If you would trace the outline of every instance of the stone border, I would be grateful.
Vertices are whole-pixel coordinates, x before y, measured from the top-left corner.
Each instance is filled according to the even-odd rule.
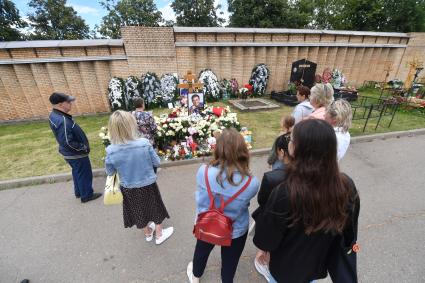
[[[29,186],[42,185],[40,184],[63,182],[70,181],[72,177],[71,173],[63,173],[59,174],[40,176],[9,180],[4,181],[0,181],[0,191],[3,190]],[[409,137],[421,135],[425,135],[425,128],[420,129],[377,134],[364,136],[354,137],[351,140],[351,144],[370,142],[374,140],[384,140],[392,138]],[[210,159],[208,156],[203,158],[177,161],[166,161],[161,164],[161,168],[165,168],[177,166],[201,163]],[[251,156],[261,156],[269,153],[270,149],[268,148],[264,148],[250,151]],[[93,169],[93,177],[104,177],[105,173],[103,168]]]
[[[280,108],[280,106],[268,100],[263,99],[259,98],[250,98],[249,101],[258,101],[266,105],[261,106],[254,106],[248,107],[241,104],[242,101],[244,101],[243,99],[239,99],[229,100],[227,101],[233,106],[239,110],[244,112],[265,110],[271,109]]]

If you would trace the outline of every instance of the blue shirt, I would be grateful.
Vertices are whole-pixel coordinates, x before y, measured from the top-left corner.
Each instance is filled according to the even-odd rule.
[[[248,208],[251,200],[257,193],[259,186],[259,182],[257,178],[253,176],[250,184],[238,197],[225,207],[224,212],[226,216],[230,217],[233,221],[233,232],[232,239],[243,236],[248,230],[249,222],[249,213]],[[247,182],[248,178],[247,175],[238,186],[234,186],[228,183],[226,179],[226,173],[224,172],[222,176],[223,183],[223,187],[220,186],[216,179],[216,178],[219,173],[219,168],[210,166],[208,170],[208,178],[212,193],[214,195],[216,208],[220,205],[220,194],[224,199],[225,202],[240,189]],[[196,194],[197,214],[208,210],[210,203],[205,181],[205,165],[202,165],[197,172],[197,189]],[[239,172],[235,172],[234,176],[234,180],[237,184],[241,181],[241,176]]]
[[[141,138],[141,139],[130,141],[126,144],[121,144],[109,145],[106,149],[105,167],[107,175],[113,175],[116,171],[119,174],[121,187],[129,188],[140,188],[155,183],[157,177],[154,171],[153,167],[158,167],[160,164],[160,160],[149,141],[145,138]]]

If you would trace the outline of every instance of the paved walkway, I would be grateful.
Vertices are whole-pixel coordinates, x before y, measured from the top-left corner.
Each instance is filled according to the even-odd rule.
[[[164,169],[159,172],[159,186],[166,205],[172,218],[164,223],[175,227],[175,235],[161,246],[145,242],[142,233],[136,229],[123,229],[121,206],[105,207],[100,199],[83,205],[72,196],[72,182],[0,191],[0,282],[18,282],[23,278],[29,278],[33,282],[186,282],[186,264],[191,260],[195,241],[191,233],[194,219],[194,204],[195,174],[199,164]],[[361,198],[360,231],[359,239],[362,250],[359,255],[359,273],[361,282],[425,282],[425,140],[424,136],[376,141],[352,145],[341,166],[356,182]],[[252,262],[256,250],[249,238],[237,271],[235,282],[266,282],[255,272]],[[203,282],[219,282],[219,249],[215,249],[210,258]],[[252,169],[256,176],[261,177],[266,168],[264,156],[252,159]],[[94,186],[98,192],[103,189],[104,178],[97,178]],[[254,201],[252,208],[257,207]]]

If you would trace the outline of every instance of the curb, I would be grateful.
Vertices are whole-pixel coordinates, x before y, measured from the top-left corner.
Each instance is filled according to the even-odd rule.
[[[55,183],[60,182],[66,182],[72,180],[72,173],[61,173],[59,174],[48,175],[1,181],[0,182],[0,191],[3,190],[17,188],[21,187]],[[421,135],[425,135],[425,128],[420,129],[386,133],[362,136],[354,137],[351,140],[350,144],[355,144],[374,141],[372,140],[384,140],[392,138],[411,137]],[[192,159],[177,161],[165,161],[161,163],[161,168],[166,168],[178,166],[202,163],[209,160],[212,157],[204,157],[202,158]],[[263,148],[250,151],[251,156],[260,156],[268,154],[271,148]],[[105,172],[103,168],[99,168],[97,169],[93,169],[93,177],[102,177],[106,176]]]

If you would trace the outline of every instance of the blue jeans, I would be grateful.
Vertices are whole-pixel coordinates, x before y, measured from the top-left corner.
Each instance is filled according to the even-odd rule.
[[[67,163],[71,166],[72,170],[72,174],[74,183],[74,192],[76,197],[81,197],[81,200],[85,200],[89,198],[93,195],[92,180],[93,178],[91,165],[89,157],[87,157],[76,159],[66,159]]]

